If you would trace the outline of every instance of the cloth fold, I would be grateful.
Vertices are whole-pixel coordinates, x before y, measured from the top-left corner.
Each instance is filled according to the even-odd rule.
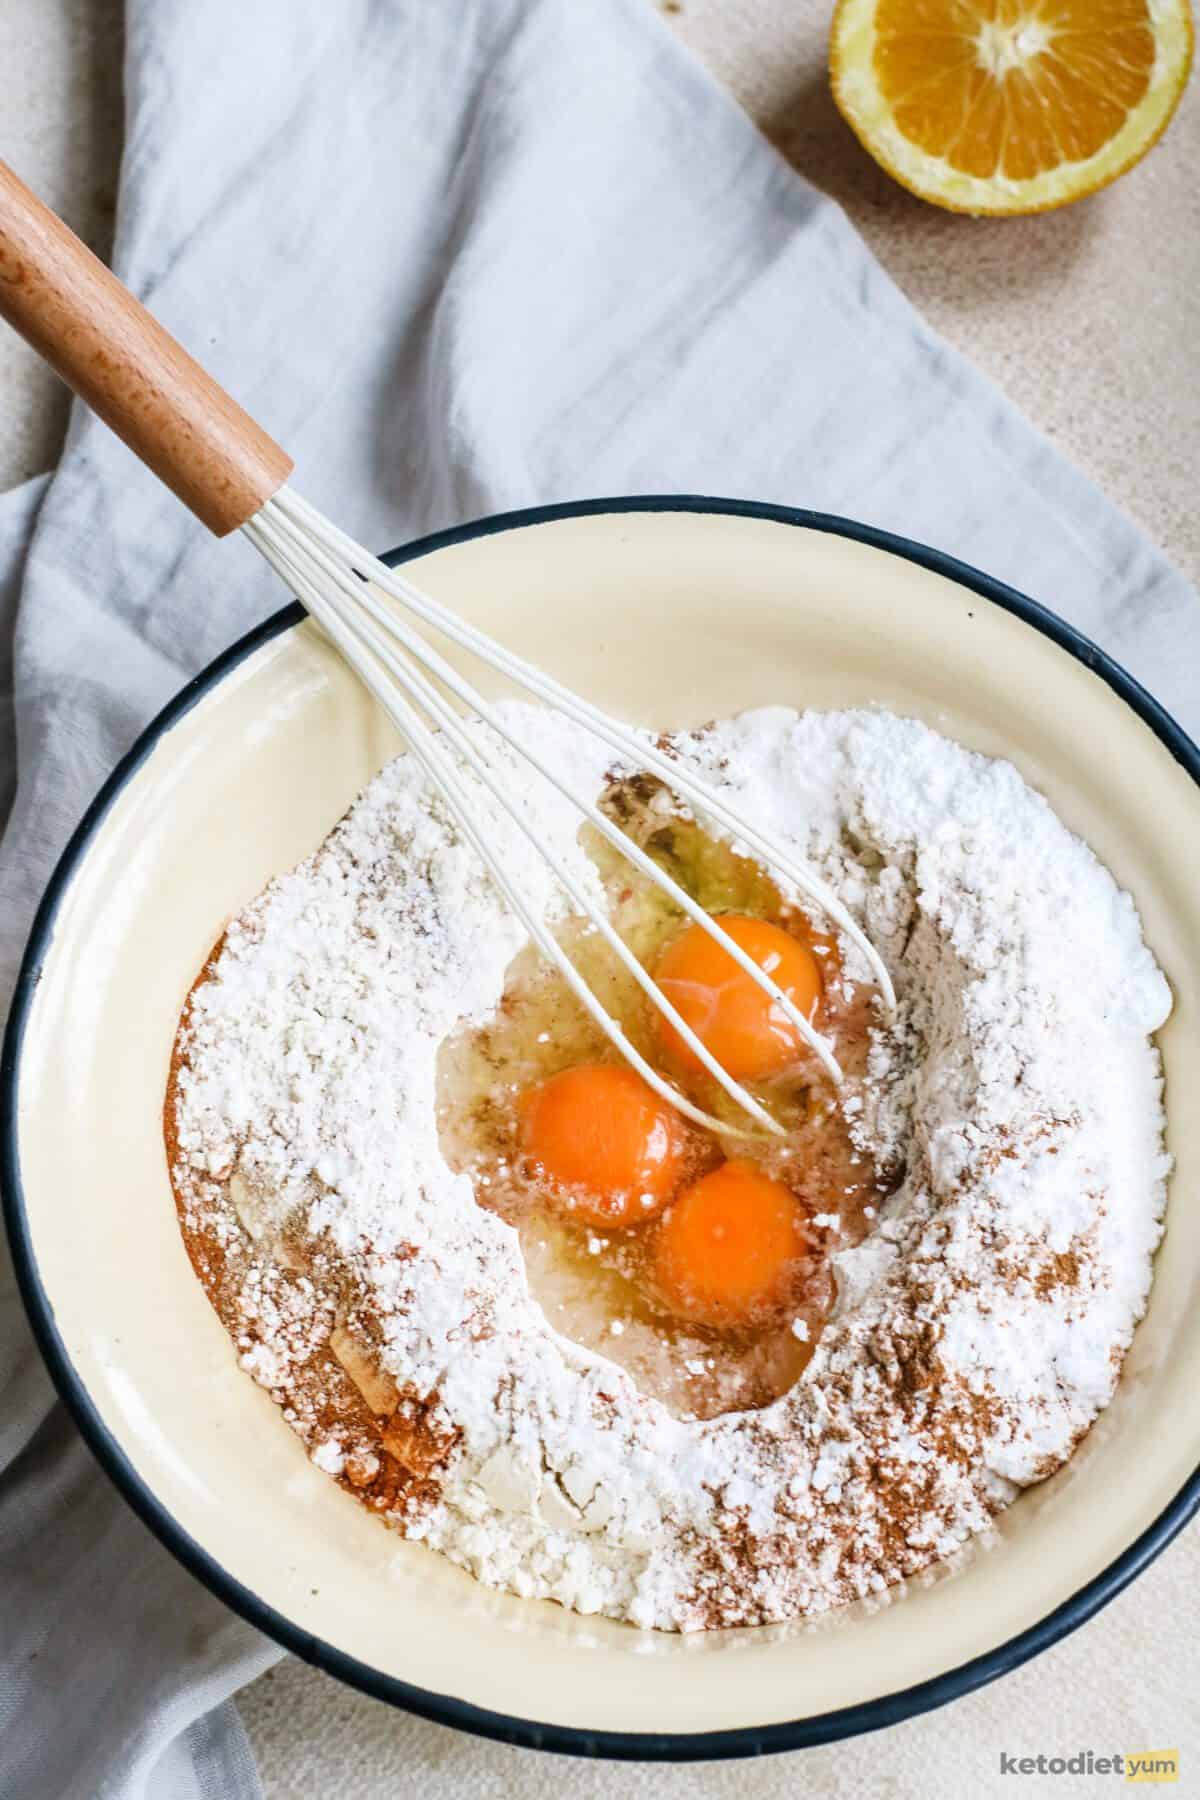
[[[804,184],[655,18],[646,0],[461,0],[453,7],[412,0],[129,1],[126,133],[115,266],[132,288],[297,459],[296,486],[354,534],[380,548],[487,511],[588,495],[693,490],[845,512],[944,548],[1022,588],[1101,641],[1195,732],[1200,728],[1200,612],[1184,579],[970,367],[922,324],[833,204]],[[0,1793],[48,1799],[253,1800],[258,1784],[229,1695],[279,1654],[196,1585],[143,1529],[92,1464],[54,1400],[25,1328],[6,1263],[0,1270]],[[34,905],[71,828],[115,760],[180,683],[285,597],[241,540],[214,542],[94,419],[77,408],[59,471],[0,500],[0,807],[9,811],[0,864],[0,991],[6,1001]]]

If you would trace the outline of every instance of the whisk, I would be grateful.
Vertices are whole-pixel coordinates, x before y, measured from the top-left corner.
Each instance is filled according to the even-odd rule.
[[[0,161],[0,311],[77,393],[218,537],[240,529],[295,594],[390,717],[443,805],[528,933],[617,1051],[664,1100],[693,1121],[724,1134],[749,1132],[703,1110],[656,1071],[591,990],[557,938],[507,873],[470,776],[545,859],[568,898],[716,1082],[758,1129],[778,1135],[783,1130],[764,1105],[727,1071],[696,1034],[533,823],[489,757],[485,735],[467,730],[460,707],[486,723],[636,868],[718,943],[790,1023],[836,1084],[843,1078],[833,1048],[788,995],[689,894],[587,796],[575,792],[414,626],[431,627],[609,746],[619,764],[650,770],[702,820],[731,835],[785,885],[806,895],[860,948],[888,1008],[896,1003],[891,978],[879,954],[837,896],[807,866],[781,851],[690,769],[448,610],[365,550],[291,489],[291,459],[184,351],[96,257]]]

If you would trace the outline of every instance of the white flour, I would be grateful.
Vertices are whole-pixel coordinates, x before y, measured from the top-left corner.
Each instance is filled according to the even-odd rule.
[[[877,1591],[957,1548],[1018,1490],[1058,1467],[1108,1399],[1148,1291],[1165,1195],[1160,1066],[1149,1037],[1170,1011],[1169,990],[1143,943],[1133,903],[1010,766],[969,753],[916,723],[877,713],[809,714],[770,709],[724,723],[678,747],[766,835],[810,860],[872,934],[896,978],[900,1010],[849,1105],[863,1149],[903,1158],[906,1176],[863,1245],[837,1255],[839,1302],[800,1381],[768,1409],[701,1422],[676,1420],[617,1367],[558,1336],[528,1292],[515,1232],[476,1204],[468,1178],[451,1174],[439,1151],[435,1104],[436,1049],[451,1030],[493,1008],[524,935],[401,757],[376,779],[316,856],[274,883],[229,931],[216,967],[193,996],[178,1082],[176,1183],[188,1224],[224,1246],[239,1274],[237,1335],[246,1368],[276,1393],[322,1469],[364,1479],[378,1463],[295,1401],[304,1368],[348,1302],[288,1275],[278,1233],[289,1218],[311,1244],[332,1243],[373,1326],[380,1363],[444,1447],[421,1496],[385,1509],[404,1528],[495,1585],[657,1627],[683,1629],[784,1619]],[[511,707],[527,740],[590,796],[603,788],[602,749],[543,710]],[[595,884],[571,808],[513,765],[531,817],[582,881]],[[545,865],[507,821],[496,820],[506,868],[552,917],[557,904]]]

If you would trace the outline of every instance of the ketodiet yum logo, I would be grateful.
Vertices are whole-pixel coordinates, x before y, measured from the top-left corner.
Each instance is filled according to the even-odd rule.
[[[1179,1778],[1179,1753],[1177,1749],[1098,1755],[1088,1749],[1067,1757],[1042,1754],[1017,1756],[1001,1752],[1000,1768],[1001,1774],[1024,1775],[1053,1775],[1062,1774],[1115,1776],[1129,1783],[1158,1783],[1177,1782]]]

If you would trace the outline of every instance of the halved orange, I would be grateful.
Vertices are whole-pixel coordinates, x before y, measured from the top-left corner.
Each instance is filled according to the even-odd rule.
[[[942,207],[981,215],[1046,211],[1082,197],[1109,183],[1140,159],[1163,132],[1181,96],[1190,68],[1193,36],[1189,0],[839,0],[832,27],[830,62],[835,101],[870,155],[909,190]]]

